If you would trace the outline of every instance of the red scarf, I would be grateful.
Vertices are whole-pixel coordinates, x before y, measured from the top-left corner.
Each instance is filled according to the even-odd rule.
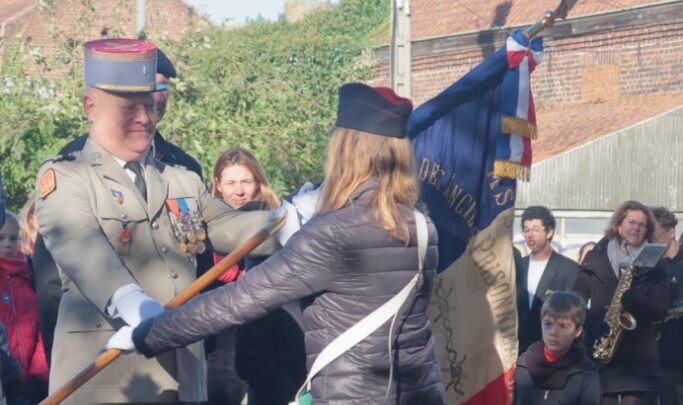
[[[0,274],[7,276],[20,276],[29,279],[30,277],[30,270],[28,264],[28,260],[27,256],[22,253],[18,253],[16,257],[4,257],[0,256]]]
[[[553,363],[562,358],[566,353],[567,352],[560,354],[556,355],[554,354],[544,345],[543,351],[545,360],[549,363]]]

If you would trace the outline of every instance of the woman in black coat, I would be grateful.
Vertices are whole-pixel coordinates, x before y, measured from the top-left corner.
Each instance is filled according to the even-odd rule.
[[[290,301],[303,298],[303,323],[308,367],[331,341],[389,300],[405,287],[418,271],[418,255],[414,209],[418,199],[418,186],[412,148],[406,136],[405,124],[412,109],[410,100],[398,97],[391,89],[378,89],[355,83],[342,86],[336,124],[329,139],[323,184],[317,214],[289,239],[284,248],[235,282],[200,296],[180,308],[168,311],[136,328],[132,335],[137,350],[150,357],[175,347],[182,346],[229,327],[254,320]],[[433,348],[434,341],[426,313],[437,265],[436,230],[430,222],[423,277],[409,297],[392,330],[387,322],[326,366],[312,381],[311,392],[315,403],[351,403],[446,404],[445,393]]]
[[[635,267],[631,288],[624,292],[621,301],[623,310],[633,315],[637,323],[635,330],[623,330],[623,336],[612,360],[607,365],[596,360],[596,365],[600,373],[603,396],[602,405],[622,404],[635,405],[645,403],[646,399],[658,390],[660,374],[655,328],[652,323],[665,317],[667,312],[668,287],[665,269],[661,262],[653,269]],[[575,283],[574,290],[590,304],[585,325],[586,347],[592,351],[596,340],[607,334],[608,326],[604,321],[605,314],[615,293],[622,268],[630,265],[654,230],[653,217],[647,207],[635,201],[627,201],[614,213],[605,235],[587,255]]]

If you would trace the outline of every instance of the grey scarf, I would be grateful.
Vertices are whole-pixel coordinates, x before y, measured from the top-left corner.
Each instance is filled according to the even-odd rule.
[[[617,238],[609,240],[607,247],[607,255],[615,275],[619,280],[621,273],[620,268],[631,266],[633,261],[644,247],[644,243],[637,247],[626,247],[626,249],[630,254],[624,253],[620,248],[620,244]]]

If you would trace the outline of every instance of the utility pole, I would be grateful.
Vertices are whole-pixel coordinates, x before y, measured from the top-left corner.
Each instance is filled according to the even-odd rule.
[[[142,32],[146,30],[146,19],[147,21],[146,11],[147,7],[146,0],[136,0],[136,37],[139,37]]]
[[[410,0],[392,0],[391,43],[390,69],[391,81],[391,87],[398,95],[409,98],[411,95],[411,49],[410,26]]]

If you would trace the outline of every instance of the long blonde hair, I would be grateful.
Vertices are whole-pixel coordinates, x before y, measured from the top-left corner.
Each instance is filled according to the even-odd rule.
[[[37,222],[35,214],[35,198],[30,198],[21,209],[19,213],[18,223],[20,231],[20,251],[29,257],[33,255],[35,241],[38,233]]]
[[[353,192],[363,183],[373,178],[377,179],[378,185],[372,197],[372,206],[375,216],[381,227],[387,231],[394,237],[407,245],[410,238],[407,223],[399,214],[398,205],[413,207],[418,199],[418,193],[415,163],[411,145],[409,140],[377,135],[357,130],[336,127],[332,129],[328,145],[325,169],[325,179],[322,191],[319,212],[326,212],[339,209],[346,205]]]
[[[216,197],[223,198],[217,186],[220,181],[221,174],[225,168],[238,165],[246,167],[253,174],[256,184],[256,189],[254,193],[253,200],[264,201],[269,210],[279,207],[279,202],[275,194],[270,187],[264,171],[262,167],[254,155],[242,148],[238,147],[233,147],[223,152],[218,158],[213,171],[213,178],[211,190],[212,195]]]

